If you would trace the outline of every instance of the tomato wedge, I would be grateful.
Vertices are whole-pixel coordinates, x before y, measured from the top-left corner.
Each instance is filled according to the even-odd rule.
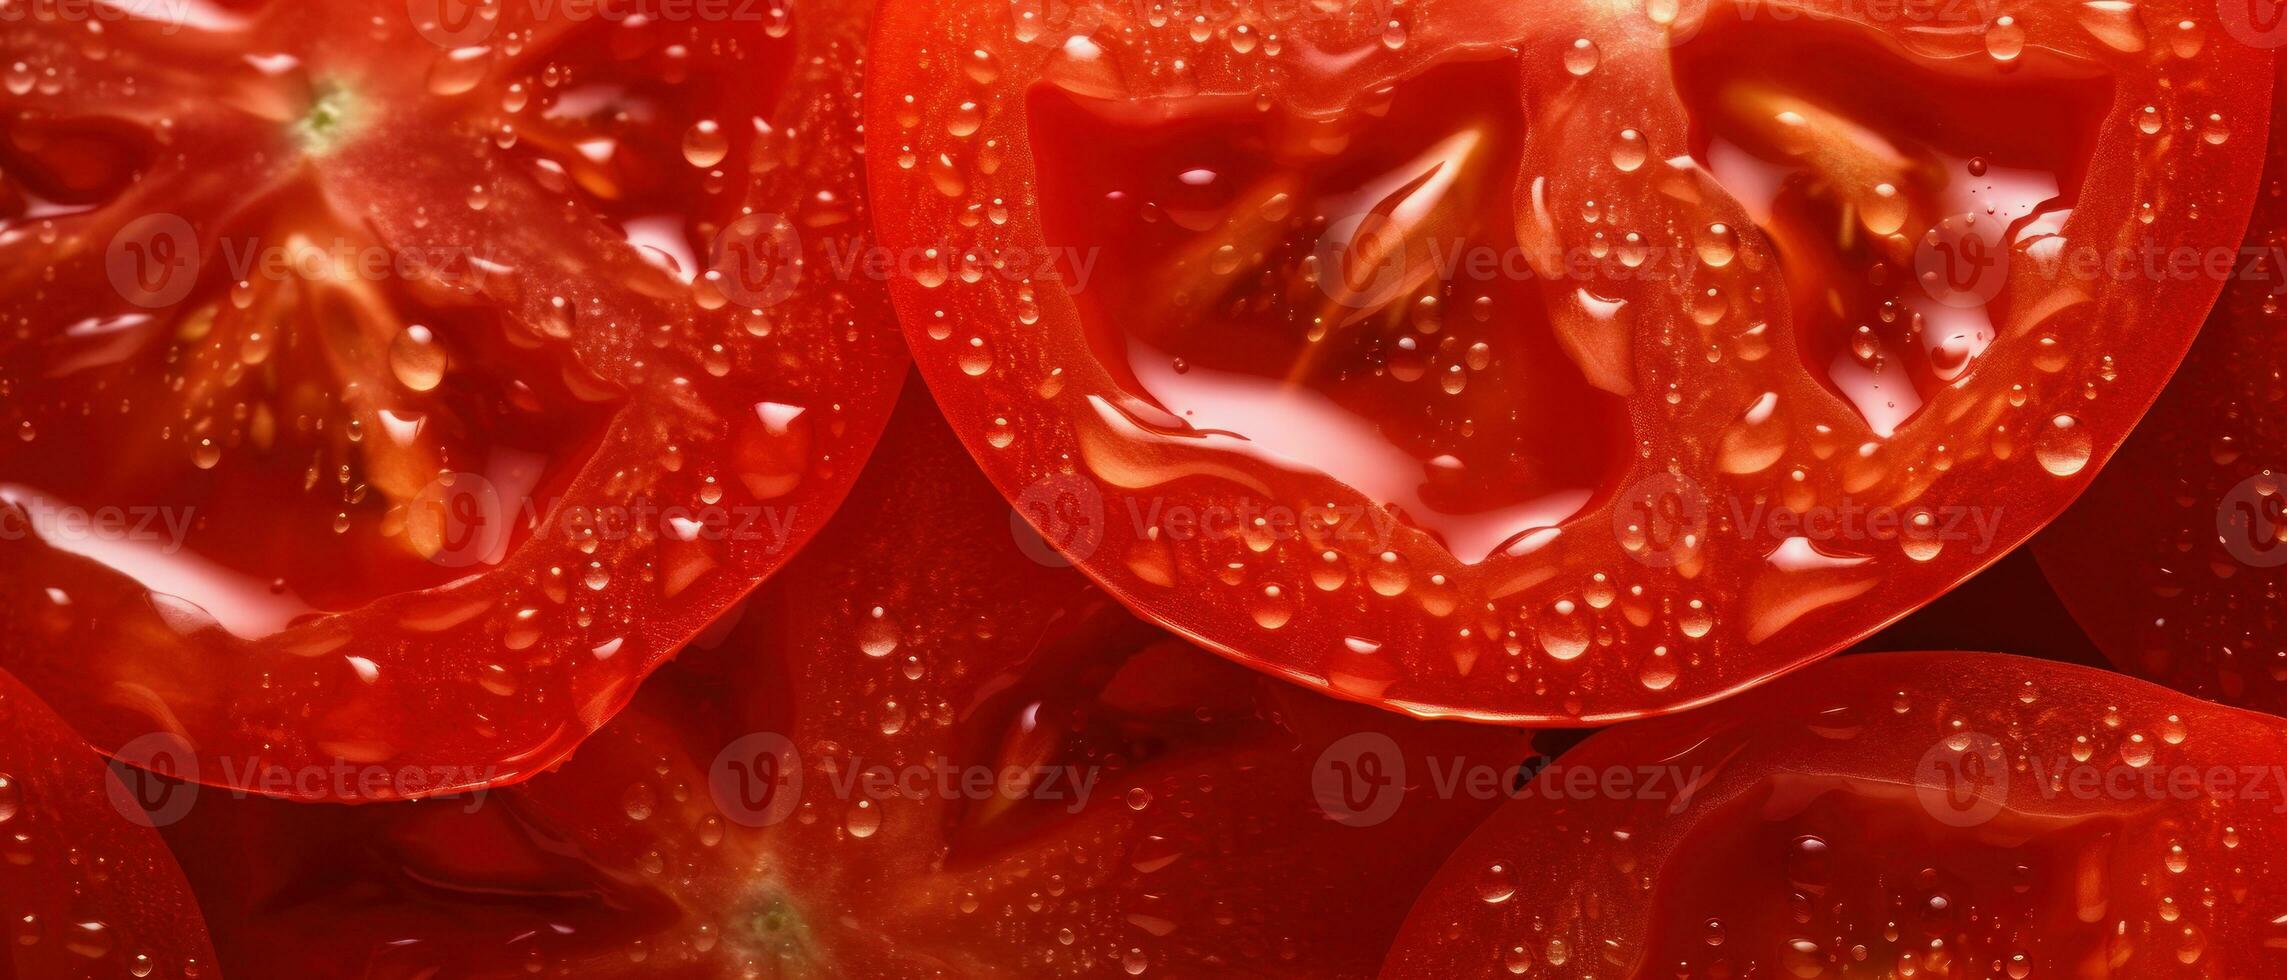
[[[190,887],[128,784],[51,709],[17,679],[0,671],[0,924],[6,928],[6,946],[0,946],[0,977],[51,980],[129,977],[215,977],[216,958]]]
[[[1489,819],[1452,857],[1407,921],[1384,978],[1507,976],[2272,976],[2287,956],[2275,844],[2287,829],[2287,738],[2274,719],[2206,703],[2107,671],[1991,654],[1916,653],[1848,656],[1705,710],[1598,733],[1539,773],[1526,796]]]
[[[892,286],[919,368],[973,454],[1054,546],[1134,609],[1239,660],[1350,697],[1424,715],[1529,723],[1605,722],[1710,701],[1846,646],[1975,572],[2052,518],[2091,478],[2172,372],[2219,283],[2143,272],[2140,258],[2230,249],[2245,225],[2268,118],[2270,54],[2230,39],[2211,5],[2030,3],[1987,22],[1977,5],[1500,3],[1454,0],[1170,17],[1115,3],[969,3],[885,8],[877,26],[867,132],[878,232],[906,272]]]
[[[196,750],[181,776],[263,792],[319,767],[385,767],[385,797],[519,780],[557,759],[626,703],[638,679],[790,557],[844,496],[893,404],[905,360],[879,285],[835,279],[815,257],[868,227],[857,175],[859,5],[705,5],[723,17],[601,16],[595,4],[200,2],[82,6],[103,15],[73,20],[44,7],[0,25],[9,70],[0,106],[0,384],[10,437],[0,444],[0,631],[14,638],[0,658],[103,748],[118,750],[154,733]],[[366,798],[328,779],[317,796]]]
[[[2270,156],[2255,218],[2230,284],[2178,373],[2116,461],[2077,503],[2036,540],[2034,550],[2069,608],[2109,658],[2121,668],[2190,693],[2275,713],[2287,712],[2287,602],[2287,423],[2280,406],[2287,396],[2278,338],[2287,286],[2287,148],[2275,118]]]
[[[1533,752],[1521,730],[1411,720],[1325,698],[1218,659],[1133,618],[1076,572],[1031,562],[1011,535],[1009,513],[915,386],[858,490],[820,542],[763,590],[722,645],[688,651],[645,683],[634,704],[557,771],[471,801],[437,800],[346,809],[206,798],[174,832],[207,902],[229,921],[218,939],[227,966],[262,975],[370,977],[515,974],[729,976],[1372,975],[1420,883],[1499,798],[1435,789],[1439,771],[1516,766]],[[1403,766],[1343,787],[1342,768],[1374,754]],[[336,940],[314,949],[289,938],[323,932]]]

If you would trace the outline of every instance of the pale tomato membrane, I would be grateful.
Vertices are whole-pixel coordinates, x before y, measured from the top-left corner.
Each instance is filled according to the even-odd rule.
[[[2284,927],[2267,843],[2287,833],[2278,778],[2287,744],[2273,719],[2197,700],[2107,671],[1990,653],[1896,653],[1844,656],[1704,710],[1609,728],[1559,757],[1452,855],[1411,914],[1381,976],[1395,980],[1533,975],[1840,976],[1982,975],[2187,977],[2261,975],[2276,970]]]
[[[12,68],[0,97],[0,282],[6,440],[0,440],[1,575],[15,596],[0,624],[26,638],[0,657],[107,749],[157,731],[185,739],[202,761],[194,780],[321,798],[418,795],[521,778],[553,761],[614,713],[643,674],[798,550],[839,502],[884,421],[904,368],[877,285],[830,275],[820,257],[863,241],[867,221],[853,171],[860,12],[821,6],[799,18],[767,4],[722,22],[380,1],[322,6],[282,2],[144,5],[90,21],[41,11],[0,26]],[[335,762],[377,767],[380,791],[273,777]]]
[[[980,3],[884,14],[869,95],[869,160],[884,243],[912,261],[892,286],[918,365],[974,456],[1053,547],[1142,614],[1244,662],[1341,695],[1423,715],[1535,724],[1613,721],[1708,702],[1846,647],[1988,565],[2056,514],[2088,482],[2173,370],[2221,280],[2154,269],[2148,257],[2227,253],[2245,226],[2268,109],[2267,52],[2236,42],[2209,8],[2053,4],[1983,20],[1970,8],[1885,18],[1843,3],[1518,6],[1445,0],[1403,7],[1158,19],[1112,3],[1043,10]]]

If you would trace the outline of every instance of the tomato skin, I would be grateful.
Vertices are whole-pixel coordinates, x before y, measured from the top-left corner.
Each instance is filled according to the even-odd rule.
[[[2136,278],[2081,284],[2050,278],[2020,249],[1998,303],[2015,312],[1960,375],[1920,390],[1923,406],[1884,434],[1804,364],[1837,343],[1786,298],[1834,279],[1785,272],[1802,253],[1799,225],[1769,231],[1696,154],[1708,142],[1677,89],[1677,64],[1703,85],[1725,57],[1665,58],[1660,29],[1631,6],[1445,3],[1409,4],[1392,25],[1344,11],[1267,25],[1141,18],[1112,3],[1013,11],[992,3],[886,9],[876,31],[868,152],[883,243],[949,259],[951,266],[892,283],[918,368],[974,456],[1055,546],[1130,608],[1239,661],[1340,696],[1418,715],[1533,725],[1600,724],[1710,703],[1848,646],[1945,591],[2024,541],[2086,486],[2174,369],[2219,282]],[[1460,61],[1506,50],[1519,67],[1513,114],[1490,125],[1522,128],[1514,200],[1521,246],[1698,255],[1702,228],[1734,236],[1687,282],[1565,277],[1540,300],[1567,347],[1558,367],[1625,396],[1628,440],[1579,512],[1476,564],[1459,558],[1426,528],[1308,458],[1267,463],[1259,446],[1138,393],[1108,360],[1076,269],[1010,271],[994,260],[1121,239],[1057,240],[1040,210],[1057,161],[1039,142],[1073,138],[1065,156],[1112,168],[1135,150],[1041,128],[1041,90],[1103,101],[1106,125],[1224,126],[1220,112],[1280,121],[1340,114]],[[2269,53],[2234,43],[2193,3],[2138,23],[2192,25],[2181,34],[2091,35],[2067,3],[2014,12],[2018,27],[2113,75],[2107,111],[2084,132],[2092,147],[2065,238],[2100,250],[2144,243],[2202,251],[2237,240],[2269,114]],[[1898,58],[1937,79],[2006,87],[2040,71],[1995,69],[1976,25],[1857,28],[1845,4],[1803,4],[1788,29],[1847,32],[1869,61]],[[1236,264],[1233,282],[1305,275],[1255,256],[1289,256],[1341,215],[1305,204],[1263,232],[1244,193],[1223,213],[1169,202],[1137,235],[1206,226],[1185,246]],[[2188,77],[2231,131],[2221,139],[2142,138],[2118,122]],[[1887,513],[1888,531],[1784,530],[1761,518],[1777,513]],[[1573,288],[1637,319],[1618,341],[1576,322]],[[1245,331],[1287,292],[1210,293]],[[1175,199],[1222,172],[1205,164],[1182,175],[1144,173]],[[2188,222],[2145,224],[2136,216],[2155,193],[2178,198]],[[1239,514],[1216,530],[1176,529],[1149,516]],[[1429,85],[1428,101],[1500,103],[1477,90]],[[1469,296],[1441,293],[1445,336],[1459,329]],[[1200,281],[1106,262],[1094,276]],[[1201,358],[1256,340],[1202,330]],[[1465,416],[1486,431],[1543,424],[1491,412]],[[1909,49],[1957,43],[1966,50],[1933,69]],[[1674,34],[1698,31],[1716,15],[1684,3]],[[1361,126],[1362,154],[1411,134]],[[1985,131],[2003,135],[2046,120],[2005,118]],[[1712,25],[1684,45],[1737,43]],[[1353,445],[1325,431],[1284,445]],[[1236,259],[1214,247],[1226,227]],[[1946,104],[1970,119],[1986,107]]]
[[[2200,696],[2276,714],[2287,713],[2287,666],[2277,640],[2287,626],[2278,597],[2287,580],[2281,544],[2280,475],[2287,460],[2287,431],[2278,405],[2287,395],[2279,380],[2283,359],[2277,344],[2281,286],[2287,275],[2287,140],[2275,111],[2270,150],[2254,219],[2231,281],[2179,372],[2117,458],[2073,507],[2035,541],[2033,550],[2074,615],[2112,662],[2125,671]]]
[[[1417,905],[1382,975],[1387,978],[1501,976],[1519,972],[1589,975],[1764,976],[1786,971],[1851,975],[2030,973],[2034,975],[2251,976],[2277,973],[2276,852],[2261,843],[2281,834],[2287,738],[2271,718],[2209,704],[2106,671],[1997,654],[1897,653],[1844,656],[1705,710],[1607,729],[1564,755],[1536,779],[1531,797],[1508,804],[1458,849]],[[1634,771],[1675,766],[1688,793],[1566,791],[1568,775]]]
[[[191,888],[139,803],[147,801],[24,684],[0,671],[0,831],[8,835],[0,850],[0,918],[9,928],[8,943],[0,951],[0,976],[68,980],[130,976],[213,977],[217,961]]]
[[[1327,699],[1224,662],[1132,618],[1075,572],[1028,558],[1006,505],[980,477],[915,385],[859,488],[822,540],[759,592],[727,639],[689,651],[645,683],[634,704],[554,772],[474,800],[436,800],[345,809],[207,798],[171,833],[211,907],[230,910],[218,944],[233,969],[304,976],[519,976],[528,965],[585,976],[739,976],[742,970],[821,976],[1043,976],[1228,973],[1294,976],[1371,976],[1413,894],[1443,851],[1496,804],[1486,797],[1439,798],[1431,765],[1509,767],[1531,755],[1531,736],[1517,730],[1414,721]],[[942,757],[958,770],[1072,766],[1099,774],[1085,800],[1030,791],[844,797],[834,786],[878,765],[893,773]],[[1354,737],[1385,738],[1403,754],[1412,786],[1383,823],[1344,826],[1318,798],[1313,777],[1329,748]],[[756,737],[785,739],[802,776],[794,796],[779,782],[752,801],[724,759]],[[319,951],[282,940],[322,927],[338,939]]]
[[[0,206],[7,442],[0,450],[0,495],[17,530],[35,513],[125,513],[131,542],[37,530],[0,542],[8,648],[0,658],[107,751],[168,731],[195,748],[197,781],[320,800],[418,797],[517,781],[547,768],[622,708],[641,678],[785,563],[833,513],[880,434],[906,367],[880,286],[834,275],[824,259],[869,226],[855,160],[863,6],[808,4],[791,25],[754,13],[730,23],[594,16],[595,5],[497,5],[444,25],[420,16],[470,5],[384,2],[313,5],[281,2],[159,5],[190,22],[10,20],[0,37],[62,82],[0,95],[10,134]],[[132,259],[163,243],[184,288],[141,292]],[[107,153],[135,175],[58,187],[47,174]],[[374,785],[297,778],[345,764],[384,774]]]

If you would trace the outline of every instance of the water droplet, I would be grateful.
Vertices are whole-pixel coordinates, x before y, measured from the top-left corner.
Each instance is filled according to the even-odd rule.
[[[1722,268],[1728,266],[1736,256],[1738,244],[1737,233],[1725,223],[1709,224],[1698,244],[1698,253],[1701,261],[1713,268]]]
[[[870,609],[861,620],[857,632],[858,643],[861,651],[870,657],[879,658],[886,657],[899,647],[901,640],[899,635],[901,627],[883,606],[875,606]]]
[[[1508,870],[1503,864],[1495,863],[1487,868],[1479,883],[1478,890],[1479,897],[1488,904],[1498,904],[1508,901],[1516,893],[1516,887]]]
[[[1275,630],[1280,629],[1290,621],[1294,613],[1294,605],[1284,589],[1277,585],[1266,585],[1259,593],[1252,607],[1253,618],[1264,629]]]
[[[486,75],[489,65],[491,49],[482,45],[451,50],[440,55],[430,66],[427,81],[429,91],[436,96],[450,96],[462,94],[476,87]]]
[[[1575,39],[1567,47],[1563,56],[1563,64],[1568,72],[1577,77],[1583,77],[1594,71],[1600,63],[1600,52],[1596,44],[1590,39],[1584,37]]]
[[[683,151],[685,158],[692,166],[703,169],[713,167],[721,163],[728,155],[730,148],[729,140],[719,123],[711,119],[697,121],[685,134],[683,141]]]
[[[879,830],[882,822],[882,815],[879,807],[873,800],[860,800],[851,806],[846,816],[845,827],[852,837],[860,839],[870,838]]]
[[[443,378],[447,365],[446,353],[429,328],[416,324],[406,326],[390,341],[389,360],[392,371],[400,383],[412,391],[425,392],[436,388]]]
[[[2077,474],[2087,465],[2093,453],[2093,438],[2075,417],[2061,414],[2054,417],[2036,436],[2034,448],[2036,457],[2044,468],[2053,475],[2063,477]]]
[[[2004,15],[1989,24],[1985,33],[1985,43],[1988,54],[1996,61],[2007,62],[2016,60],[2023,52],[2026,41],[2025,30],[2010,16]]]
[[[649,785],[644,783],[638,783],[630,786],[623,797],[622,803],[623,811],[630,820],[640,822],[648,820],[655,813],[657,800],[655,793]]]
[[[1623,129],[1615,136],[1610,149],[1610,157],[1614,166],[1624,173],[1637,171],[1649,157],[1649,148],[1645,137],[1637,129]]]

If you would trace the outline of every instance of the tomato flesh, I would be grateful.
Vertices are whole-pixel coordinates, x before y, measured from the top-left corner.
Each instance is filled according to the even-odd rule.
[[[483,797],[331,810],[261,801],[204,800],[174,835],[210,905],[233,911],[218,941],[227,965],[261,974],[422,976],[427,971],[653,976],[1155,975],[1204,972],[1303,977],[1371,975],[1411,897],[1444,850],[1496,804],[1491,796],[1432,793],[1433,767],[1507,769],[1532,754],[1527,732],[1412,720],[1319,697],[1217,658],[1132,617],[1072,570],[1034,562],[1010,535],[1010,516],[916,387],[863,482],[821,542],[765,587],[726,640],[688,652],[648,681],[634,704],[558,771]],[[1343,743],[1385,738],[1409,767],[1403,801],[1368,822],[1344,825],[1313,776]],[[323,924],[339,941],[320,950],[283,939]],[[854,788],[876,767],[890,776],[881,792]],[[780,748],[755,754],[754,739],[776,736]]]
[[[197,780],[235,784],[339,761],[425,771],[424,793],[514,780],[543,768],[618,710],[643,674],[792,555],[840,501],[886,417],[904,366],[878,286],[825,271],[826,246],[863,240],[865,211],[853,174],[858,10],[824,4],[797,20],[764,4],[724,21],[592,15],[575,8],[442,5],[280,2],[127,11],[94,24],[38,14],[0,28],[30,79],[0,93],[0,254],[8,257],[0,337],[10,439],[0,446],[0,502],[11,525],[0,625],[32,637],[0,658],[107,748],[170,731],[198,750]]]
[[[2177,375],[2117,461],[2065,515],[2036,541],[2034,550],[2061,597],[2108,658],[2122,669],[2193,694],[2276,714],[2287,712],[2287,650],[2280,641],[2287,619],[2279,599],[2287,574],[2287,487],[2283,487],[2287,435],[2279,405],[2287,399],[2277,342],[2287,261],[2287,144],[2275,117],[2270,152],[2256,214],[2224,294]]]
[[[2277,969],[2281,928],[2267,840],[2283,832],[2277,774],[2287,743],[2270,720],[2090,668],[1992,654],[1906,653],[1845,656],[1705,710],[1617,727],[1594,736],[1541,771],[1529,792],[1482,825],[1423,894],[1384,971],[1385,978],[1502,976],[1542,972],[1703,977],[1960,975],[2258,976]]]
[[[1876,435],[1889,437],[1944,387],[1963,379],[2012,313],[2006,295],[1975,303],[1942,281],[1924,290],[1912,230],[1973,216],[1960,245],[1992,252],[2057,238],[2072,212],[2114,97],[2110,79],[2090,62],[2037,49],[2007,60],[1966,57],[1936,70],[1855,32],[1812,21],[1753,20],[1735,8],[1716,7],[1695,37],[1675,48],[1677,86],[1692,121],[1691,153],[1770,238],[1786,273],[1799,354],[1811,376],[1848,402]],[[1736,231],[1701,230],[1698,259],[1727,265]]]
[[[213,977],[217,961],[191,889],[135,791],[49,707],[14,677],[0,671],[0,924],[7,941],[0,948],[0,977],[75,980],[128,976]]]
[[[919,368],[974,456],[1053,547],[1138,612],[1243,662],[1348,697],[1419,715],[1542,725],[1612,722],[1713,701],[1846,647],[1989,565],[2051,519],[2086,485],[2175,368],[2218,281],[2111,271],[2110,257],[2207,253],[2241,234],[2268,117],[2268,57],[2193,3],[2135,10],[2043,3],[1987,21],[1966,8],[1892,19],[1839,3],[1796,3],[1772,18],[1732,4],[1535,5],[1439,0],[1383,15],[1360,8],[1168,19],[1107,2],[1040,11],[983,3],[884,11],[869,89],[869,163],[884,243],[918,260],[892,287]]]
[[[1096,263],[1095,288],[1075,292],[1093,351],[1126,393],[1160,410],[1162,418],[1135,419],[1137,427],[1179,437],[1227,440],[1268,467],[1315,469],[1367,493],[1468,561],[1489,556],[1524,532],[1571,518],[1620,475],[1614,452],[1625,440],[1625,403],[1592,387],[1556,345],[1534,284],[1493,276],[1441,289],[1439,265],[1463,257],[1428,254],[1401,266],[1384,266],[1369,254],[1375,235],[1448,236],[1518,261],[1507,175],[1518,169],[1521,139],[1512,110],[1500,104],[1518,69],[1513,57],[1448,64],[1376,94],[1371,106],[1329,119],[1256,109],[1251,99],[1176,98],[1139,104],[1083,97],[1049,85],[1034,89],[1030,114],[1043,199],[1041,221],[1051,247]],[[1351,229],[1294,220],[1312,213],[1359,218]]]

